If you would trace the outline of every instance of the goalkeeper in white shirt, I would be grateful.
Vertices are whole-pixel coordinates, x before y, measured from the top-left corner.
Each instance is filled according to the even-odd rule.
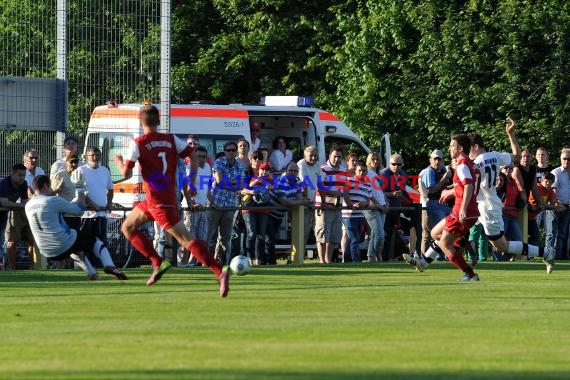
[[[85,210],[85,195],[82,191],[77,193],[77,198],[70,202],[60,197],[54,196],[52,191],[49,176],[41,175],[34,178],[34,196],[26,203],[25,210],[28,221],[36,243],[42,255],[56,261],[63,260],[76,252],[84,252],[85,256],[86,272],[89,277],[96,275],[96,271],[91,263],[101,262],[104,268],[105,273],[113,275],[120,280],[127,280],[127,276],[115,266],[106,247],[97,237],[86,231],[77,231],[69,227],[63,219],[64,214],[68,215],[81,216]]]

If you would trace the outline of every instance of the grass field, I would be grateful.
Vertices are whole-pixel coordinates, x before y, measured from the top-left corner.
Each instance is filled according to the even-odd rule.
[[[214,277],[204,269],[175,268],[153,287],[144,286],[150,269],[127,270],[131,280],[120,282],[107,276],[101,282],[88,282],[79,271],[0,272],[1,331],[0,336],[0,379],[254,379],[477,379],[500,378],[527,379],[570,378],[570,263],[559,263],[554,273],[548,277],[541,263],[483,263],[476,267],[482,282],[459,284],[460,272],[448,263],[435,263],[429,271],[419,274],[403,263],[364,264],[356,265],[323,265],[313,264],[256,268],[244,277],[232,277],[230,296],[220,300]]]

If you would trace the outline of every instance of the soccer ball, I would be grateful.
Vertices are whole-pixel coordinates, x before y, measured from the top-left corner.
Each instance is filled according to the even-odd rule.
[[[230,268],[235,275],[241,276],[246,274],[250,271],[251,267],[248,258],[242,255],[238,255],[233,258],[230,263]]]

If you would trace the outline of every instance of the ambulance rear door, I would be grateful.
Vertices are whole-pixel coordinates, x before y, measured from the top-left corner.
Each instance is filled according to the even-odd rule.
[[[250,123],[257,122],[261,124],[261,131],[259,137],[261,141],[260,147],[268,148],[271,152],[274,148],[273,143],[277,137],[284,137],[287,143],[287,148],[292,151],[293,157],[293,161],[298,162],[303,156],[303,150],[306,145],[316,145],[318,137],[317,130],[315,124],[315,109],[311,108],[289,107],[275,107],[262,106],[258,107],[248,107]]]

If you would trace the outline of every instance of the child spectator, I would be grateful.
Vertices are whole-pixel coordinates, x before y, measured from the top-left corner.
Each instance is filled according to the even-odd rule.
[[[556,194],[555,189],[551,186],[554,182],[555,178],[553,174],[549,172],[545,172],[541,174],[540,182],[537,185],[539,195],[542,199],[542,203],[546,209],[553,209],[556,203]],[[542,222],[544,215],[544,211],[535,212],[536,216],[536,223],[539,228]],[[534,203],[536,203],[536,201],[533,197]]]

